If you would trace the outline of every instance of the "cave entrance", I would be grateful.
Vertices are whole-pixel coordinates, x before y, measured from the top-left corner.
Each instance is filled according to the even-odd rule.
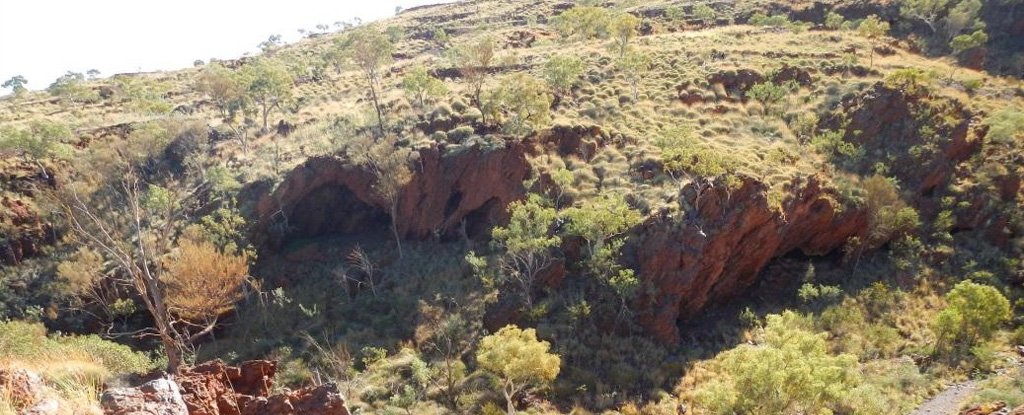
[[[348,188],[335,184],[328,184],[315,189],[302,198],[294,207],[289,218],[291,229],[286,242],[329,236],[347,236],[365,238],[388,238],[390,219],[387,213],[380,209],[363,202]]]
[[[500,200],[496,198],[491,198],[480,207],[469,212],[462,218],[461,223],[457,223],[446,236],[445,240],[450,241],[457,240],[462,237],[462,233],[465,232],[465,236],[474,241],[482,241],[490,238],[491,230],[496,224],[496,217],[500,212],[502,205]],[[461,193],[457,193],[449,199],[448,206],[453,206],[453,200],[457,202],[461,200]],[[446,209],[446,215],[450,216],[456,209]]]

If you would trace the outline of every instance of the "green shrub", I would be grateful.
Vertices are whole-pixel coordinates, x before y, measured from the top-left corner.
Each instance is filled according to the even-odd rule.
[[[1024,138],[1024,111],[1009,107],[1000,110],[990,115],[984,122],[990,128],[986,137],[989,142],[1000,144],[1011,144]]]
[[[693,12],[695,17],[700,20],[703,25],[707,26],[713,24],[717,18],[717,12],[707,4],[701,4],[694,7]]]
[[[46,350],[49,342],[46,336],[46,329],[42,324],[17,321],[10,321],[8,322],[0,322],[0,350],[4,350],[4,356],[11,358],[22,358],[30,356],[41,351]]]
[[[133,373],[137,374],[146,373],[154,368],[154,362],[147,356],[140,352],[133,351],[130,347],[103,339],[95,335],[86,336],[58,336],[53,339],[60,345],[59,349],[65,350],[70,355],[81,353],[89,357],[115,374]]]
[[[840,287],[837,286],[806,283],[802,285],[798,291],[798,297],[806,303],[828,302],[839,298],[843,293]]]
[[[1010,319],[1012,314],[1009,301],[994,287],[975,283],[970,281],[961,281],[945,296],[948,304],[936,317],[933,326],[939,341],[938,349],[956,352],[972,348],[984,340],[988,340],[999,326]]]
[[[523,135],[550,122],[550,107],[553,99],[541,81],[529,75],[517,73],[501,80],[498,86],[486,92],[483,98],[482,112],[486,120],[493,120],[498,122],[507,133]]]
[[[610,36],[610,27],[612,15],[609,10],[601,7],[585,6],[575,6],[552,19],[552,25],[564,38],[577,37],[583,39],[600,38],[604,39]]]
[[[846,22],[845,18],[841,15],[831,10],[826,16],[825,23],[824,22],[825,27],[831,30],[838,30],[843,27]]]
[[[997,402],[1005,402],[1009,408],[1015,408],[1024,404],[1024,374],[1018,369],[1015,373],[1011,372],[1008,376],[995,376],[986,380],[979,385],[979,390],[969,400],[969,404],[977,404]]]
[[[908,206],[899,193],[899,189],[893,181],[879,175],[875,175],[862,182],[865,195],[865,203],[868,211],[869,243],[883,243],[899,237],[907,235],[917,230],[920,226],[920,219],[916,210],[912,207]]]
[[[815,133],[819,122],[819,118],[817,114],[813,112],[804,112],[789,118],[788,124],[790,129],[802,143],[808,142],[815,137]]]
[[[461,142],[467,139],[475,134],[475,131],[473,127],[464,125],[465,126],[460,126],[447,132],[447,138],[455,142]]]
[[[766,81],[752,86],[745,94],[747,98],[755,100],[761,103],[767,108],[771,108],[786,99],[786,97],[800,87],[795,81],[788,81],[780,85],[775,83]]]
[[[713,177],[729,175],[735,171],[739,164],[731,155],[721,152],[702,142],[692,137],[689,132],[669,132],[655,141],[655,145],[661,149],[663,166],[666,172],[675,177],[687,173],[702,177]]]
[[[750,16],[748,23],[755,26],[778,27],[788,27],[792,25],[789,17],[783,14],[768,15],[763,12],[759,11]]]
[[[569,56],[561,56],[557,55],[550,58],[544,65],[543,74],[544,79],[556,94],[565,95],[569,93],[573,86],[577,84],[583,71],[584,67],[583,61],[575,57]]]
[[[802,318],[790,310],[782,314],[767,316],[763,343],[756,345],[744,344],[720,354],[708,362],[709,379],[697,385],[692,400],[700,407],[715,414],[750,413],[778,414],[819,413],[828,408],[836,408],[850,401],[849,392],[861,384],[857,372],[857,360],[854,355],[829,355],[824,333],[814,333],[803,327]]]
[[[961,85],[964,87],[965,91],[969,94],[973,94],[978,89],[984,85],[984,78],[971,78],[961,81]]]
[[[885,77],[884,84],[891,88],[900,90],[909,95],[919,95],[927,92],[927,88],[932,78],[924,71],[916,68],[906,68],[894,71]]]

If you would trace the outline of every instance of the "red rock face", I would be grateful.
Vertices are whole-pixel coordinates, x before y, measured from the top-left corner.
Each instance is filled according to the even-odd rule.
[[[247,402],[257,397],[269,397],[276,369],[276,363],[269,361],[246,361],[239,367],[226,366],[221,360],[214,360],[186,369],[175,378],[182,388],[182,395],[190,415],[239,415]]]
[[[444,148],[434,147],[420,150],[418,159],[413,166],[413,180],[402,190],[398,206],[398,230],[404,239],[425,239],[432,236],[452,236],[460,232],[464,220],[467,233],[483,233],[493,225],[507,220],[506,205],[524,195],[523,181],[531,174],[523,144],[510,142],[505,147],[496,149],[468,148],[445,153]],[[373,190],[375,181],[372,175],[338,158],[313,158],[291,172],[276,190],[260,199],[256,210],[262,224],[278,223],[285,216],[300,236],[313,236],[326,233],[365,232],[367,223],[378,222],[385,225],[389,223],[387,203]],[[271,245],[282,241],[270,238]]]
[[[51,226],[40,219],[37,213],[23,200],[5,197],[0,200],[0,265],[17,265],[24,259],[38,254],[41,245],[52,242],[50,235],[51,231]]]
[[[812,177],[805,182],[792,183],[794,198],[784,203],[783,212],[776,212],[769,208],[765,185],[755,180],[746,178],[739,189],[728,192],[722,184],[701,193],[699,219],[676,220],[665,218],[650,220],[640,228],[625,249],[624,255],[634,261],[641,278],[657,287],[656,294],[639,299],[640,323],[659,340],[672,343],[678,340],[677,320],[693,317],[709,303],[739,295],[756,282],[757,275],[771,259],[798,249],[809,255],[825,254],[841,247],[849,237],[856,235],[866,227],[866,215],[855,211],[838,212],[834,205],[834,194],[822,188],[818,178]],[[683,191],[692,199],[696,193],[695,186]]]
[[[344,415],[350,414],[335,383],[329,383],[324,385],[308,387],[287,393],[272,396],[268,398],[256,398],[245,406],[242,415]]]

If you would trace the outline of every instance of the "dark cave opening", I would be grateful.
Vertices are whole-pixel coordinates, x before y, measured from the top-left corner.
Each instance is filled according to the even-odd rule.
[[[464,218],[466,235],[470,238],[476,240],[488,239],[490,237],[491,229],[497,224],[495,216],[496,210],[502,209],[500,201],[496,198],[491,198],[480,207],[468,213]]]
[[[823,255],[809,255],[800,249],[794,249],[786,253],[772,258],[758,274],[757,279],[750,287],[732,297],[715,299],[696,315],[677,321],[683,345],[690,347],[700,347],[710,351],[703,357],[708,358],[741,342],[744,328],[740,316],[748,307],[757,314],[780,313],[787,309],[799,309],[804,305],[797,296],[798,289],[806,282],[841,285],[845,289],[853,283],[849,279],[850,264],[844,264],[842,249],[836,249]],[[805,281],[810,276],[813,281]]]
[[[444,214],[445,217],[451,217],[452,214],[454,214],[461,202],[463,197],[463,193],[459,191],[455,191],[448,199],[446,203]]]
[[[390,224],[390,218],[385,211],[361,201],[352,191],[341,185],[329,184],[315,189],[301,199],[292,210],[289,219],[290,231],[287,240],[295,240],[319,237],[330,235],[353,235],[380,234],[386,237]]]

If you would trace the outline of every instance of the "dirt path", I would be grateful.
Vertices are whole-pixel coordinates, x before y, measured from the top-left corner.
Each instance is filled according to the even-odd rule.
[[[970,395],[976,389],[978,381],[972,380],[966,382],[953,385],[948,387],[940,393],[925,402],[908,415],[957,415],[961,405]]]

